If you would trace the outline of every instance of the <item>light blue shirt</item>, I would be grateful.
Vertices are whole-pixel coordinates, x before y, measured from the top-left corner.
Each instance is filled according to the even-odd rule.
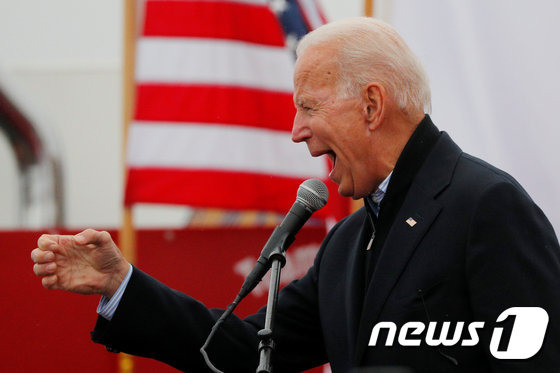
[[[102,297],[97,308],[97,313],[104,318],[110,321],[114,315],[115,312],[121,300],[127,285],[129,281],[132,274],[133,268],[129,263],[129,269],[125,277],[116,291],[112,297],[110,298],[103,296]]]
[[[380,208],[380,204],[384,197],[386,193],[388,185],[392,175],[392,170],[391,172],[381,183],[378,187],[376,191],[370,195],[370,199],[374,202],[370,204],[376,216],[378,216]]]

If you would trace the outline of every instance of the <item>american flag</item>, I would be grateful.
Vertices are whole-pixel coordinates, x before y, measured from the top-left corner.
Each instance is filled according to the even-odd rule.
[[[295,111],[292,100],[293,82],[294,47],[299,37],[326,21],[313,0],[168,1],[147,0],[144,7],[145,14],[142,32],[138,39],[135,75],[136,89],[136,103],[134,117],[129,129],[127,156],[128,173],[125,196],[125,205],[141,202],[187,205],[197,207],[239,210],[248,209],[286,212],[293,202],[297,188],[302,181],[311,177],[327,180],[329,166],[325,158],[310,158],[305,145],[292,143],[290,134]],[[328,181],[331,199],[321,215],[340,218],[348,213],[348,202],[337,197],[336,185]]]

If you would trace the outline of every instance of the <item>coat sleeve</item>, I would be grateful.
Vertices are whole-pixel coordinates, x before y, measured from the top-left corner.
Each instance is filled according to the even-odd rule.
[[[515,181],[504,180],[488,186],[477,203],[470,228],[466,252],[466,268],[471,304],[475,320],[484,321],[486,326],[480,333],[480,343],[486,350],[495,372],[560,372],[560,298],[558,294],[560,287],[560,249],[553,229],[543,213]],[[503,325],[497,325],[496,320],[501,313],[512,307],[541,307],[548,313],[549,321],[542,349],[534,356],[525,360],[498,359],[492,355],[489,346],[495,327],[504,327],[503,339],[511,338],[505,330],[512,330],[513,322]],[[499,350],[505,350],[507,341],[501,343]]]
[[[110,352],[121,352],[157,359],[183,371],[196,372],[209,372],[199,351],[215,322],[224,310],[207,308],[194,298],[172,289],[135,267],[132,276],[111,322],[99,317],[91,335],[94,342],[104,344]],[[274,372],[298,372],[327,362],[320,322],[317,297],[317,273],[321,255],[331,235],[337,229],[333,228],[325,240],[312,266],[304,277],[293,282],[281,290],[278,300],[274,331],[276,347],[273,353]],[[225,372],[254,372],[258,364],[258,346],[257,333],[264,325],[265,307],[243,320],[233,315],[224,323],[207,350],[211,360],[216,367]]]

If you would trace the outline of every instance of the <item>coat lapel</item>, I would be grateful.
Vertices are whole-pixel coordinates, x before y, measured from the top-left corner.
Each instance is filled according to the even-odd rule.
[[[364,257],[361,248],[365,247],[366,242],[368,236],[365,231],[367,226],[366,223],[367,216],[364,208],[362,208],[360,218],[364,221],[358,235],[354,238],[355,242],[350,243],[349,247],[353,247],[358,248],[351,253],[352,257],[348,261],[346,271],[350,275],[346,284],[345,295],[345,302],[347,315],[348,329],[348,342],[350,351],[354,351],[354,346],[356,339],[358,328],[358,323],[364,302]]]
[[[437,194],[441,192],[449,183],[458,158],[461,152],[445,132],[441,137],[417,174],[408,192],[404,202],[393,223],[386,240],[370,282],[365,298],[357,329],[355,356],[355,364],[359,365],[368,344],[371,331],[379,316],[387,299],[417,246],[441,210],[442,206],[436,199]],[[411,226],[407,221],[410,217],[417,223]]]

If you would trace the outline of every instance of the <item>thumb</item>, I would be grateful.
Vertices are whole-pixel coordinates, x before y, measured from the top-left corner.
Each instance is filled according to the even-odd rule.
[[[93,244],[99,246],[100,246],[111,241],[111,237],[109,233],[105,231],[98,231],[91,229],[87,229],[82,232],[74,236],[74,240],[76,244],[83,245]]]

